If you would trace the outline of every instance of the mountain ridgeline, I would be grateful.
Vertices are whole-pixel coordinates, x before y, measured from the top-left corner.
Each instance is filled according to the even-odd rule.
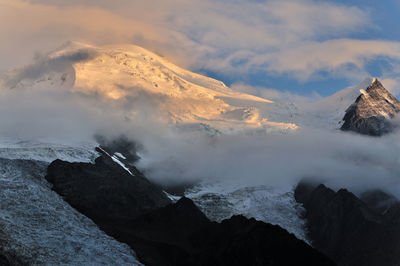
[[[15,123],[18,133],[25,130],[20,125],[32,125],[27,132],[29,139],[37,132],[53,135],[55,143],[20,139],[0,141],[0,265],[184,265],[369,265],[400,265],[400,200],[384,191],[368,191],[360,196],[343,189],[337,192],[321,184],[299,183],[294,192],[291,186],[279,187],[270,178],[302,175],[317,170],[330,176],[345,174],[351,178],[362,177],[370,168],[363,168],[373,160],[353,153],[352,146],[337,150],[352,155],[344,167],[331,148],[347,137],[344,132],[323,147],[322,153],[307,152],[310,146],[307,137],[302,145],[298,146],[306,129],[341,130],[369,136],[380,136],[392,132],[396,126],[395,118],[400,109],[400,102],[376,79],[367,78],[357,86],[349,87],[317,101],[286,102],[278,97],[275,101],[233,90],[220,81],[182,69],[162,57],[143,48],[132,45],[98,47],[80,43],[70,43],[27,66],[0,75],[0,88],[3,112],[2,130]],[[96,134],[94,143],[81,144],[78,135],[72,135],[79,144],[63,144],[67,141],[38,121],[58,127],[65,125],[72,131],[105,129],[104,136]],[[158,170],[164,181],[176,174],[183,182],[166,187],[154,183],[145,176],[154,176]],[[392,171],[392,164],[384,157],[372,165],[380,171],[369,173],[380,181],[382,169]],[[45,102],[58,103],[40,114],[39,119],[26,120],[26,115],[41,110]],[[208,176],[210,172],[221,179],[204,178],[205,182],[194,183],[192,176]],[[20,110],[21,100],[16,103],[12,99],[28,99],[34,107]],[[40,97],[51,97],[37,103],[26,92],[38,92]],[[120,131],[129,132],[129,136],[107,139]],[[136,164],[142,157],[147,163],[138,165],[146,171],[142,173]],[[159,148],[153,147],[165,140],[173,142]],[[63,118],[59,113],[68,113],[71,108],[74,115]],[[232,160],[236,153],[242,155],[239,162]],[[47,123],[47,114],[58,119]],[[368,143],[379,142],[379,138],[368,138]],[[254,178],[259,175],[266,179],[261,183]],[[265,141],[268,145],[258,147],[259,140]],[[201,154],[210,147],[216,151]],[[315,154],[322,157],[314,163]],[[237,136],[245,136],[243,144]],[[389,154],[397,154],[396,146]],[[300,139],[290,137],[298,133]],[[218,153],[227,147],[227,153]],[[251,140],[257,146],[249,146]],[[286,167],[292,161],[300,161]],[[191,142],[198,136],[200,141]],[[237,178],[242,172],[244,178]]]
[[[343,119],[344,123],[340,129],[344,131],[351,131],[366,135],[375,136],[379,136],[392,132],[395,126],[391,119],[400,111],[400,102],[387,90],[384,87],[378,79],[374,79],[366,90],[360,90],[361,94],[351,106],[346,111],[346,113]]]
[[[294,196],[297,202],[302,203],[305,209],[305,218],[307,222],[307,235],[314,247],[331,258],[340,266],[376,266],[380,265],[393,266],[399,265],[400,239],[400,202],[392,195],[377,189],[365,191],[358,197],[346,189],[335,191],[321,184],[309,180],[300,182],[296,187]]]
[[[71,163],[59,160],[54,161],[49,165],[46,178],[52,185],[52,189],[60,195],[70,204],[80,212],[91,219],[106,233],[121,242],[128,244],[135,252],[139,260],[146,265],[330,265],[336,264],[326,256],[297,238],[280,227],[240,216],[234,216],[219,223],[210,221],[190,199],[183,197],[175,203],[168,199],[166,195],[160,188],[149,181],[133,166],[120,167],[122,163],[115,157],[102,150],[98,149],[101,156],[96,159],[95,164],[87,163]]]

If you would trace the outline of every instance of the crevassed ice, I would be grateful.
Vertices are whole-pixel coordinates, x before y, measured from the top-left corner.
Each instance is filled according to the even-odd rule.
[[[221,221],[224,219],[228,219],[233,215],[244,215],[244,216],[280,226],[297,237],[307,242],[305,227],[305,220],[300,218],[301,214],[304,210],[301,205],[295,201],[292,188],[277,187],[264,185],[252,186],[236,186],[231,184],[221,183],[209,183],[199,185],[188,191],[185,196],[192,199],[207,216],[210,220]]]
[[[5,145],[3,142],[0,151],[0,242],[3,252],[15,255],[26,263],[36,265],[141,265],[135,256],[134,252],[126,245],[117,241],[103,232],[89,219],[74,209],[57,194],[51,190],[50,186],[44,178],[48,162],[58,157],[72,161],[81,160],[86,157],[85,161],[90,161],[90,156],[96,155],[89,150],[69,148],[63,149],[59,147],[48,147],[37,144],[36,149],[32,145],[21,144]],[[46,161],[22,160],[17,158],[30,158],[46,159]],[[7,155],[13,159],[6,159]]]

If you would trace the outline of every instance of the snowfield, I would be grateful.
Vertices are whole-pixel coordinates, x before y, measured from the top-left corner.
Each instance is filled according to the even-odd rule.
[[[60,90],[78,95],[88,96],[110,106],[123,106],[123,112],[120,118],[133,119],[137,113],[144,114],[155,119],[166,123],[183,124],[205,124],[223,132],[244,131],[251,129],[286,132],[298,129],[297,125],[270,119],[261,112],[260,106],[273,105],[272,101],[251,95],[234,91],[220,81],[188,71],[177,66],[162,57],[143,48],[133,45],[103,46],[99,47],[91,45],[73,42],[52,53],[48,54],[45,60],[17,69],[9,71],[0,77],[0,87],[7,89],[38,91],[45,89],[54,90]],[[27,72],[36,72],[37,76],[25,78]],[[130,105],[125,104],[128,100]]]

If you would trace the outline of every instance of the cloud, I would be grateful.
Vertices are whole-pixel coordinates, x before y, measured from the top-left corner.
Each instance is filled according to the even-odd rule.
[[[84,41],[103,44],[114,43],[122,43],[133,41],[136,35],[145,32],[148,39],[151,40],[159,38],[162,34],[148,24],[129,18],[124,17],[102,8],[78,5],[74,6],[63,7],[27,2],[19,0],[0,0],[0,34],[8,40],[0,43],[0,56],[3,60],[0,64],[0,72],[3,72],[9,68],[19,66],[27,63],[35,52],[46,53],[67,41]]]
[[[37,63],[21,70],[20,77],[27,76],[29,81],[33,79],[33,85],[24,89],[0,90],[0,135],[24,139],[51,138],[65,143],[69,140],[76,142],[88,140],[93,142],[93,136],[100,135],[111,141],[123,135],[138,144],[140,160],[139,165],[153,181],[163,184],[203,181],[225,181],[229,183],[241,182],[245,186],[266,185],[279,185],[292,186],[302,177],[314,177],[326,180],[327,184],[336,187],[347,187],[356,192],[371,187],[381,187],[398,194],[400,181],[400,171],[398,164],[400,160],[399,145],[400,141],[398,132],[381,138],[366,137],[337,131],[310,129],[302,129],[293,134],[269,134],[255,130],[248,133],[226,134],[210,134],[209,131],[172,126],[164,119],[160,119],[160,112],[156,107],[166,100],[147,93],[138,93],[126,95],[116,101],[96,92],[81,93],[66,86],[58,86],[55,82],[62,82],[61,77],[49,71],[49,65],[62,66],[60,70],[68,67],[75,62],[91,58],[92,54],[80,50],[77,53],[60,56],[57,61],[49,55],[38,59]],[[44,73],[53,79],[37,79],[37,73]]]
[[[96,51],[89,49],[80,49],[79,51],[66,53],[60,56],[55,57],[51,57],[48,55],[37,55],[33,63],[24,66],[13,70],[8,72],[1,76],[0,75],[1,80],[7,88],[14,88],[20,81],[24,79],[33,80],[40,77],[44,74],[51,72],[60,72],[65,71],[69,68],[72,68],[73,64],[89,60],[96,57]]]
[[[262,64],[266,61],[274,61],[275,63],[268,66],[270,70],[278,73],[287,72],[292,72],[298,79],[307,80],[314,74],[320,71],[325,71],[337,76],[344,76],[348,78],[367,76],[364,70],[366,64],[378,58],[400,61],[400,43],[396,42],[362,40],[342,39],[337,39],[323,42],[311,42],[305,43],[296,48],[278,54],[255,58],[251,63],[258,64]]]
[[[289,61],[295,64],[301,64],[300,56],[304,56],[304,51],[296,50],[299,46],[305,45],[311,41],[329,39],[347,35],[367,28],[372,27],[368,14],[358,8],[335,4],[310,1],[265,1],[261,2],[241,1],[202,1],[200,5],[189,1],[191,6],[175,13],[166,7],[164,16],[170,18],[166,21],[162,21],[163,25],[181,34],[185,38],[181,39],[183,44],[188,44],[187,49],[192,52],[191,57],[197,58],[194,62],[194,67],[198,69],[207,69],[227,75],[234,75],[247,73],[254,70],[262,70],[279,74],[296,71],[287,64],[279,63],[279,68],[275,67],[276,61]],[[298,51],[288,60],[286,54],[292,50]],[[309,74],[299,77],[305,79],[310,78]],[[186,38],[195,43],[185,42]],[[307,64],[303,64],[302,68],[307,68]],[[314,72],[322,69],[310,69]],[[207,13],[207,20],[203,15]],[[324,56],[320,55],[324,61]]]
[[[125,100],[112,101],[94,94],[87,95],[61,89],[57,90],[52,87],[40,86],[33,90],[2,90],[0,100],[0,117],[2,124],[0,135],[24,139],[50,138],[56,141],[62,139],[63,143],[85,141],[92,141],[95,135],[106,136],[110,141],[123,135],[141,146],[139,154],[141,158],[139,166],[151,180],[163,184],[176,184],[200,181],[221,181],[249,186],[264,185],[292,186],[302,177],[314,177],[322,179],[329,185],[335,187],[347,187],[356,192],[373,187],[386,189],[398,195],[400,181],[398,163],[400,159],[399,146],[395,144],[400,142],[398,133],[380,138],[365,137],[336,131],[303,129],[294,134],[262,134],[255,132],[251,134],[212,135],[205,131],[197,130],[185,130],[160,122],[157,118],[153,97],[129,97]],[[135,102],[128,107],[126,101]]]
[[[393,78],[387,77],[383,79],[382,78],[382,83],[386,89],[390,91],[393,95],[398,96],[400,93],[400,78]]]
[[[272,134],[266,135],[222,135],[215,137],[208,136],[197,133],[178,134],[154,143],[145,143],[147,153],[140,165],[151,179],[161,183],[177,183],[193,181],[215,182],[220,181],[235,184],[239,183],[246,186],[266,185],[275,186],[292,186],[302,178],[316,178],[322,180],[330,186],[337,188],[346,187],[357,193],[370,188],[380,188],[389,190],[399,196],[398,190],[400,185],[398,163],[400,159],[398,151],[398,145],[392,145],[398,140],[399,134],[378,138],[367,137],[335,131],[305,129],[295,134],[287,135]]]
[[[26,62],[28,57],[35,51],[47,51],[68,40],[74,40],[103,44],[128,42],[137,44],[164,55],[181,65],[196,70],[210,70],[227,76],[246,75],[254,71],[263,71],[269,75],[277,75],[288,74],[299,80],[304,81],[321,77],[319,72],[326,72],[330,76],[355,80],[367,76],[365,65],[379,57],[391,60],[398,60],[399,43],[380,40],[363,40],[351,39],[352,34],[361,33],[368,29],[377,29],[367,11],[354,6],[328,2],[307,0],[287,1],[268,0],[264,1],[231,0],[205,1],[184,0],[164,1],[160,0],[148,1],[132,0],[102,1],[18,0],[0,0],[0,34],[7,37],[7,42],[0,43],[0,72]]]
[[[321,96],[315,92],[310,96],[301,95],[288,91],[282,91],[274,89],[257,86],[252,86],[247,84],[241,83],[235,83],[230,86],[233,90],[249,94],[254,95],[270,100],[274,102],[280,102],[300,104],[311,102],[317,100],[321,98]]]
[[[151,132],[161,133],[168,120],[160,110],[161,106],[165,101],[165,97],[144,91],[139,88],[130,88],[132,93],[128,93],[118,101],[111,98],[103,91],[99,89],[84,91],[75,88],[75,72],[73,68],[74,64],[95,58],[98,54],[93,49],[83,48],[72,51],[67,50],[62,53],[51,53],[37,57],[33,63],[6,73],[0,80],[0,119],[2,123],[0,130],[0,136],[27,140],[44,139],[50,139],[75,142],[86,141],[92,141],[94,136],[99,134],[112,138],[123,135],[127,132],[132,137],[131,131],[134,126],[135,132],[150,131],[144,135],[152,136]]]

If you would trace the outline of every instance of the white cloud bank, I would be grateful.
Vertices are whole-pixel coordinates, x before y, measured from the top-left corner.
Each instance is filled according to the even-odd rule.
[[[165,1],[161,0],[147,1],[134,0],[96,1],[0,0],[0,34],[8,39],[0,44],[0,72],[26,61],[33,51],[46,51],[68,40],[78,40],[100,44],[129,42],[141,45],[172,58],[175,62],[192,69],[208,69],[224,75],[245,74],[253,70],[260,70],[275,75],[288,74],[302,81],[318,78],[321,71],[327,72],[331,76],[361,81],[367,75],[366,65],[376,59],[381,58],[397,64],[400,59],[400,43],[381,40],[363,40],[351,39],[352,34],[376,28],[368,12],[357,7],[327,2],[308,0],[295,0],[281,1],[273,0],[259,1],[231,0],[205,1],[183,0]]]
[[[18,80],[26,77],[33,80],[33,86],[0,90],[0,136],[18,137],[24,140],[31,139],[51,138],[56,140],[73,141],[93,140],[93,135],[100,135],[112,138],[122,134],[142,145],[143,160],[139,162],[148,177],[161,183],[176,183],[203,180],[224,180],[230,182],[242,182],[249,186],[254,185],[294,185],[300,178],[307,177],[321,178],[336,187],[348,187],[357,192],[370,187],[382,187],[400,196],[400,146],[399,133],[378,138],[368,137],[331,130],[302,129],[293,134],[264,134],[256,131],[246,134],[212,135],[200,130],[193,130],[170,126],[166,120],[160,121],[156,98],[145,94],[125,96],[117,101],[96,92],[80,93],[58,83],[53,83],[46,78],[41,79],[47,86],[38,84],[35,79],[46,76],[50,69],[58,69],[61,74],[68,70],[73,63],[91,59],[92,53],[79,51],[75,54],[68,54],[57,59],[43,57],[21,70]],[[57,82],[62,82],[58,75]]]

